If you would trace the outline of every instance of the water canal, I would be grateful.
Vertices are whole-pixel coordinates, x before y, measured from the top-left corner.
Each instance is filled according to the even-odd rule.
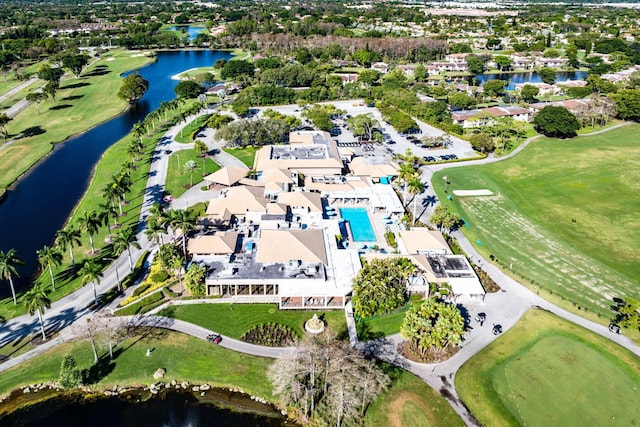
[[[149,89],[137,105],[121,115],[63,143],[56,145],[52,153],[9,189],[6,200],[0,204],[0,250],[15,249],[27,265],[17,268],[21,277],[16,280],[17,290],[24,289],[38,269],[36,251],[44,246],[52,244],[56,231],[62,227],[75,205],[86,189],[95,165],[105,150],[130,132],[132,126],[165,101],[175,98],[173,89],[178,82],[170,77],[190,68],[210,66],[218,59],[230,59],[231,53],[222,51],[205,50],[201,51],[180,51],[158,52],[156,62],[140,69],[141,75],[149,81]],[[10,295],[8,286],[1,286],[0,297],[5,298]]]

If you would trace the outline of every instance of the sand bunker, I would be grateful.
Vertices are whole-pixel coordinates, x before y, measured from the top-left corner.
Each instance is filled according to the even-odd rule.
[[[487,189],[480,189],[478,190],[455,190],[454,189],[453,194],[460,197],[475,196],[492,196],[493,192]]]

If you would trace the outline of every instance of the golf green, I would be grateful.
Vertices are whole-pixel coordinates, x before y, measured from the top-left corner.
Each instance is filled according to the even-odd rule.
[[[636,356],[604,338],[540,310],[530,310],[516,326],[465,364],[456,375],[456,387],[462,399],[483,425],[571,426],[586,425],[636,425],[640,420],[640,362]]]
[[[613,297],[638,296],[637,273],[640,269],[640,218],[636,214],[640,209],[640,147],[637,143],[640,125],[629,125],[600,134],[563,141],[543,138],[534,141],[514,158],[487,165],[449,169],[434,175],[433,183],[440,198],[465,219],[464,233],[481,253],[522,279],[535,290],[554,295],[557,300],[565,300],[579,310],[591,311],[608,318]],[[489,189],[493,196],[457,197],[455,191]],[[444,192],[443,176],[447,176],[449,200]]]

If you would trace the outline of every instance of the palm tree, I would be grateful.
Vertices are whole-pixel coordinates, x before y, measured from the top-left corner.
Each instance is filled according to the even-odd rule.
[[[425,184],[421,181],[419,177],[413,177],[408,183],[409,191],[413,196],[413,219],[414,225],[416,222],[416,212],[418,195],[422,193],[425,189]]]
[[[6,125],[13,119],[8,116],[8,115],[4,113],[0,113],[0,135],[1,133],[5,142],[8,135],[8,131],[6,129]]]
[[[188,211],[184,210],[172,210],[168,212],[168,222],[174,230],[180,230],[182,234],[182,244],[184,257],[186,258],[186,239],[188,231],[195,227],[195,220]]]
[[[113,241],[113,245],[114,253],[118,256],[126,250],[128,254],[129,263],[130,267],[130,271],[133,272],[133,263],[131,254],[130,250],[131,246],[132,246],[140,250],[141,246],[137,241],[137,237],[135,232],[133,228],[126,228],[117,233]]]
[[[175,272],[179,279],[179,284],[182,291],[182,267],[184,263],[184,258],[181,256],[177,255],[170,260],[170,265],[171,269]]]
[[[107,226],[108,231],[108,235],[109,241],[113,240],[111,231],[112,229],[111,222],[111,218],[115,219],[114,220],[114,227],[117,226],[118,211],[113,204],[109,200],[99,204],[99,209],[100,211],[99,216],[103,224]]]
[[[46,94],[42,92],[38,91],[39,92],[31,92],[26,95],[26,100],[35,104],[38,116],[40,113],[40,102],[45,99],[47,98]]]
[[[71,258],[73,271],[75,271],[75,261],[73,251],[73,247],[81,245],[81,235],[80,231],[72,226],[70,226],[65,229],[57,231],[56,236],[56,244],[60,245],[64,251],[69,247],[69,253]]]
[[[40,264],[43,268],[48,268],[51,279],[53,290],[55,290],[55,281],[53,272],[52,267],[54,265],[60,265],[62,261],[62,255],[56,247],[49,247],[45,245],[42,249],[36,251],[37,256]]]
[[[100,266],[92,259],[88,259],[80,270],[80,274],[82,278],[82,284],[84,285],[91,282],[93,289],[94,299],[94,303],[97,307],[98,303],[96,284],[100,284],[100,279],[102,276],[102,271]]]
[[[43,340],[46,340],[46,336],[43,317],[45,310],[51,308],[51,301],[48,296],[49,291],[39,284],[35,284],[29,291],[25,293],[24,300],[26,308],[30,315],[32,315],[37,312],[39,318]]]
[[[13,276],[19,277],[18,272],[17,274],[16,266],[20,265],[24,265],[24,263],[17,255],[15,249],[11,249],[6,252],[0,251],[0,278],[8,280],[10,285],[11,290],[14,302],[14,305],[17,305],[17,301],[14,287],[13,282]]]
[[[159,223],[148,216],[145,234],[151,243],[159,243],[161,246],[163,243],[162,235],[166,232],[165,228]]]
[[[97,214],[94,210],[89,211],[84,210],[82,214],[78,220],[80,226],[88,232],[90,241],[91,253],[95,253],[93,241],[93,235],[97,233],[102,222]]]
[[[409,180],[413,178],[417,174],[412,164],[408,162],[403,162],[400,166],[398,173],[398,178],[403,181],[403,200],[406,204],[407,194],[406,196],[407,190],[407,185]]]
[[[190,172],[190,187],[194,186],[193,185],[193,173],[197,166],[196,162],[194,160],[190,160],[185,163],[184,168],[186,170]]]
[[[207,145],[202,141],[203,140],[197,139],[194,144],[194,149],[202,159],[202,171],[203,177],[206,173],[205,166],[206,154],[208,150],[208,149]]]

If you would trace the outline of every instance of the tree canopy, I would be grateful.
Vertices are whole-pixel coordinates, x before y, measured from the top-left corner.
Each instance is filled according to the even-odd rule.
[[[465,330],[465,322],[460,311],[455,305],[438,300],[434,298],[430,298],[419,304],[413,305],[407,312],[400,329],[402,337],[408,340],[410,349],[424,359],[429,352],[440,353],[448,347],[458,345],[462,340]]]
[[[196,98],[201,92],[201,86],[194,81],[190,80],[185,80],[178,83],[174,89],[176,95],[180,98]]]
[[[534,129],[538,132],[550,137],[563,138],[575,137],[577,131],[580,127],[580,124],[576,117],[564,107],[556,106],[546,106],[539,112],[535,116],[533,120],[534,125]]]
[[[640,121],[640,89],[624,89],[611,96],[616,104],[618,117],[625,120]]]
[[[149,84],[148,80],[144,79],[138,72],[127,75],[124,79],[121,86],[117,94],[118,97],[125,100],[132,105],[136,103],[146,92],[148,90]]]
[[[369,317],[374,315],[387,313],[403,306],[408,301],[407,282],[410,276],[416,273],[417,269],[408,258],[401,257],[396,258],[376,259],[364,263],[363,267],[353,281],[353,296],[352,300],[355,312],[361,317]]]

